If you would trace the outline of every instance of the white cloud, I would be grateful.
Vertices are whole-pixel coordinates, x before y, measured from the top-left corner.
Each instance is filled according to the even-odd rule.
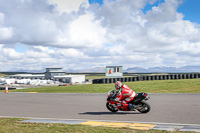
[[[0,59],[7,62],[9,60],[19,60],[25,56],[23,55],[25,54],[21,53],[16,52],[14,48],[7,48],[3,46],[5,45],[1,44],[0,45],[0,51],[1,55],[0,53]]]
[[[76,45],[80,45],[88,47],[101,47],[105,42],[105,38],[106,32],[105,28],[101,27],[100,21],[98,20],[94,20],[94,16],[90,13],[86,14],[81,16],[77,19],[73,21],[70,27],[70,38],[72,42],[71,43],[76,46]]]
[[[68,27],[59,33],[61,34],[59,35],[58,35],[55,43],[57,44],[55,45],[59,45],[63,47],[76,48],[94,47],[102,47],[102,46],[105,42],[106,29],[101,26],[101,21],[99,20],[95,20],[93,14],[89,13],[81,15],[72,21],[70,23]]]
[[[155,6],[145,14],[141,11],[148,3],[153,4],[156,0],[146,1],[148,0],[105,0],[101,6],[93,5],[89,5],[88,0],[42,0],[38,1],[30,0],[12,0],[14,1],[0,0],[0,63],[7,61],[7,64],[2,65],[2,70],[24,69],[29,70],[40,70],[46,67],[63,67],[65,70],[70,69],[81,69],[99,66],[114,65],[123,65],[125,68],[135,66],[143,67],[166,66],[199,65],[200,45],[200,25],[189,21],[183,20],[184,14],[178,13],[177,9],[180,3],[180,0],[167,0],[157,6]],[[20,43],[27,46],[25,52],[18,53],[15,49],[15,45]]]
[[[1,26],[4,22],[4,13],[3,15],[0,11],[0,24]]]
[[[69,13],[73,11],[75,12],[79,11],[79,8],[82,7],[87,8],[89,7],[89,3],[88,0],[49,0],[50,5],[51,4],[55,4],[56,5],[56,9],[62,13],[64,12]]]
[[[4,14],[0,12],[0,41],[3,41],[9,39],[13,36],[13,31],[11,27],[5,27],[4,24]]]
[[[7,28],[3,27],[5,28],[0,28],[0,41],[3,41],[9,39],[13,36],[13,32],[11,27]]]

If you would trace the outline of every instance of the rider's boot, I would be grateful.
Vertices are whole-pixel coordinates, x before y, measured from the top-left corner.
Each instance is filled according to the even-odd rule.
[[[134,110],[134,108],[132,104],[130,102],[129,105],[129,110],[132,111]]]

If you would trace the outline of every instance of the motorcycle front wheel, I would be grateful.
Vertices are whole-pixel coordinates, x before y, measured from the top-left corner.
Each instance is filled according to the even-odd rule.
[[[117,112],[119,110],[117,109],[114,107],[113,106],[113,105],[108,102],[106,104],[107,109],[112,112]]]
[[[142,101],[138,104],[136,105],[140,107],[140,109],[136,109],[140,112],[143,113],[148,113],[150,110],[151,109],[150,104],[144,101]]]

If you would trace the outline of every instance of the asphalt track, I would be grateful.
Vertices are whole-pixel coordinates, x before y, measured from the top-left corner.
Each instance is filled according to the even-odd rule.
[[[150,112],[145,114],[142,114],[138,112],[122,112],[122,111],[115,113],[110,112],[107,110],[105,105],[106,103],[107,94],[75,94],[43,93],[0,93],[0,116],[9,117],[27,117],[42,118],[65,119],[93,120],[125,121],[147,122],[164,123],[171,123],[192,124],[196,124],[200,125],[200,93],[194,94],[149,94],[150,98],[149,102],[152,108]]]

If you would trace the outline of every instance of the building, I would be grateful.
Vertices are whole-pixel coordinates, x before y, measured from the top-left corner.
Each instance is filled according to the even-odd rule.
[[[48,80],[59,81],[65,83],[84,83],[85,81],[85,75],[66,75],[66,74],[63,70],[62,72],[62,68],[46,68],[46,72],[43,74],[18,74],[9,76],[9,78],[20,79],[32,79],[30,80],[37,79],[44,80],[44,79]]]
[[[62,68],[46,68],[45,77],[45,79],[52,79],[53,81],[54,77],[55,76],[65,76],[66,73],[63,71],[62,72]]]
[[[31,80],[35,79],[39,79],[44,80],[45,79],[45,75],[43,74],[18,74],[14,75],[10,75],[9,78],[20,79],[33,79]]]
[[[122,78],[123,76],[123,67],[121,66],[106,66],[105,73],[106,78]]]
[[[59,81],[65,83],[73,83],[71,84],[80,83],[85,83],[85,75],[67,75],[63,76],[54,76],[55,81]]]

